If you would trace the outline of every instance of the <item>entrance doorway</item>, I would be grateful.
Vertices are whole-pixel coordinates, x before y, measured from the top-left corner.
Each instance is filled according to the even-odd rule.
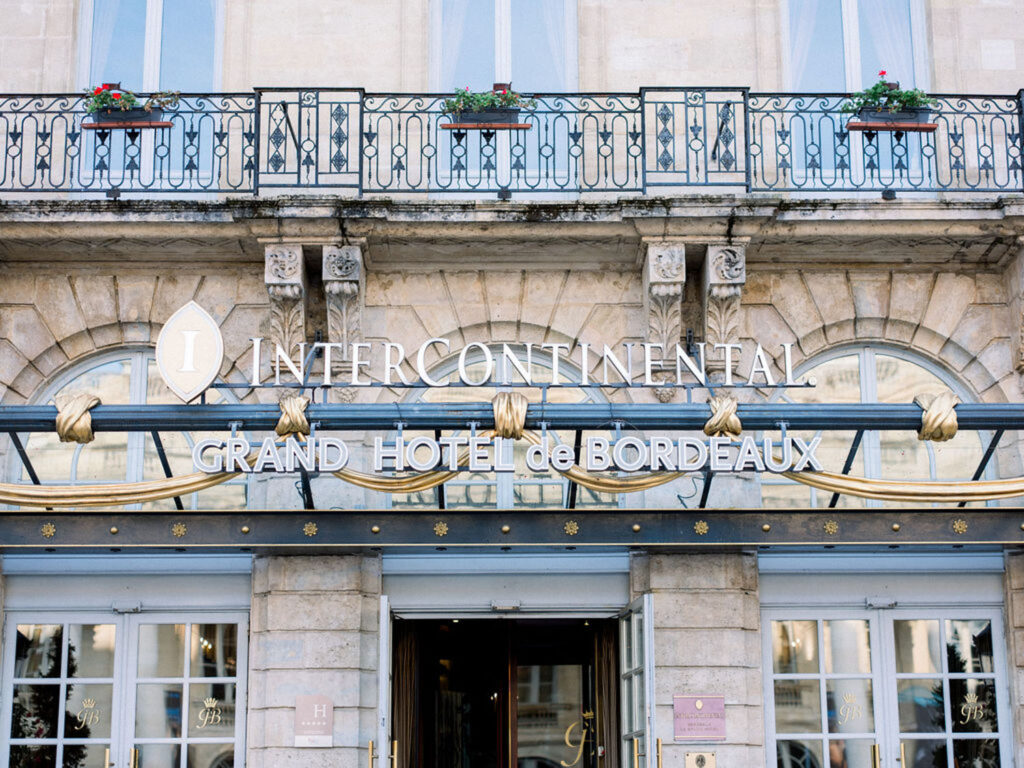
[[[594,768],[619,768],[620,718],[618,702],[619,674],[619,623],[615,620],[582,619],[536,620],[451,619],[447,620],[396,620],[394,626],[392,668],[392,730],[400,765],[412,768]]]

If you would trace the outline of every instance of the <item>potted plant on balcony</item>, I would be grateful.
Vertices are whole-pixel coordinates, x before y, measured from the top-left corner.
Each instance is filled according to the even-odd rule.
[[[495,83],[491,92],[471,92],[469,88],[456,89],[453,97],[445,100],[442,104],[443,111],[452,117],[456,124],[517,124],[520,109],[532,109],[536,107],[536,99],[526,98],[512,90],[509,83]]]
[[[135,94],[121,87],[120,83],[105,83],[86,90],[85,109],[95,123],[122,122],[154,122],[162,119],[164,107],[175,107],[178,103],[181,95],[177,92],[157,92],[142,100]]]
[[[889,82],[885,80],[886,70],[880,70],[879,80],[872,86],[852,95],[850,99],[840,108],[844,112],[857,114],[858,119],[866,123],[875,123],[928,124],[935,107],[939,103],[919,89],[901,89],[898,82]]]

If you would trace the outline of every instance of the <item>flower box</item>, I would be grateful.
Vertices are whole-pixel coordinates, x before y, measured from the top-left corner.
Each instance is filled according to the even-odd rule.
[[[520,108],[516,107],[494,107],[482,111],[453,113],[452,118],[455,123],[468,124],[478,124],[482,123],[493,124],[501,124],[518,123]]]
[[[163,119],[163,110],[159,108],[146,109],[142,107],[134,107],[126,110],[116,109],[101,109],[90,113],[92,123],[120,123],[157,122]]]
[[[872,107],[864,107],[857,111],[858,120],[868,123],[929,123],[934,110],[932,107],[906,107],[897,111],[879,110]]]

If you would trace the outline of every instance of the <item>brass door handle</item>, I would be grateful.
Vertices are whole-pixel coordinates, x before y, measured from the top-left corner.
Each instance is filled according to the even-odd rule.
[[[656,754],[657,768],[662,768],[662,741],[660,738],[656,740]]]
[[[901,768],[906,768],[907,765],[905,755],[905,747],[904,742],[900,741],[900,758]]]
[[[374,743],[372,739],[368,741],[368,768],[374,768]]]
[[[131,761],[130,768],[138,768],[138,764],[139,748],[131,748]]]
[[[397,768],[398,764],[398,756],[397,752],[398,748],[398,740],[392,740],[391,759],[391,768]]]
[[[871,749],[872,751],[872,762],[874,768],[880,768],[881,764],[880,755],[880,749],[877,743],[872,745]]]
[[[639,742],[638,738],[633,737],[633,768],[640,768],[640,764],[639,759],[640,755],[639,746]]]
[[[116,765],[110,761],[110,747],[105,748],[104,760],[104,764],[105,768],[111,768]]]

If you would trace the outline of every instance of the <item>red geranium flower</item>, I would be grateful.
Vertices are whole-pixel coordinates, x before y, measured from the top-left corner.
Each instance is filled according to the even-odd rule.
[[[121,98],[121,94],[119,93],[114,93],[113,95],[112,93],[112,98],[116,100]]]
[[[102,92],[103,88],[101,86],[97,86],[94,91],[94,95],[97,95]]]
[[[880,70],[878,74],[880,75],[878,76],[885,76],[887,75],[887,71],[885,70]]]
[[[103,83],[101,87],[105,90],[109,90],[115,86],[117,84],[111,83]]]
[[[504,95],[507,94],[507,90],[502,90],[502,92],[500,92]]]

